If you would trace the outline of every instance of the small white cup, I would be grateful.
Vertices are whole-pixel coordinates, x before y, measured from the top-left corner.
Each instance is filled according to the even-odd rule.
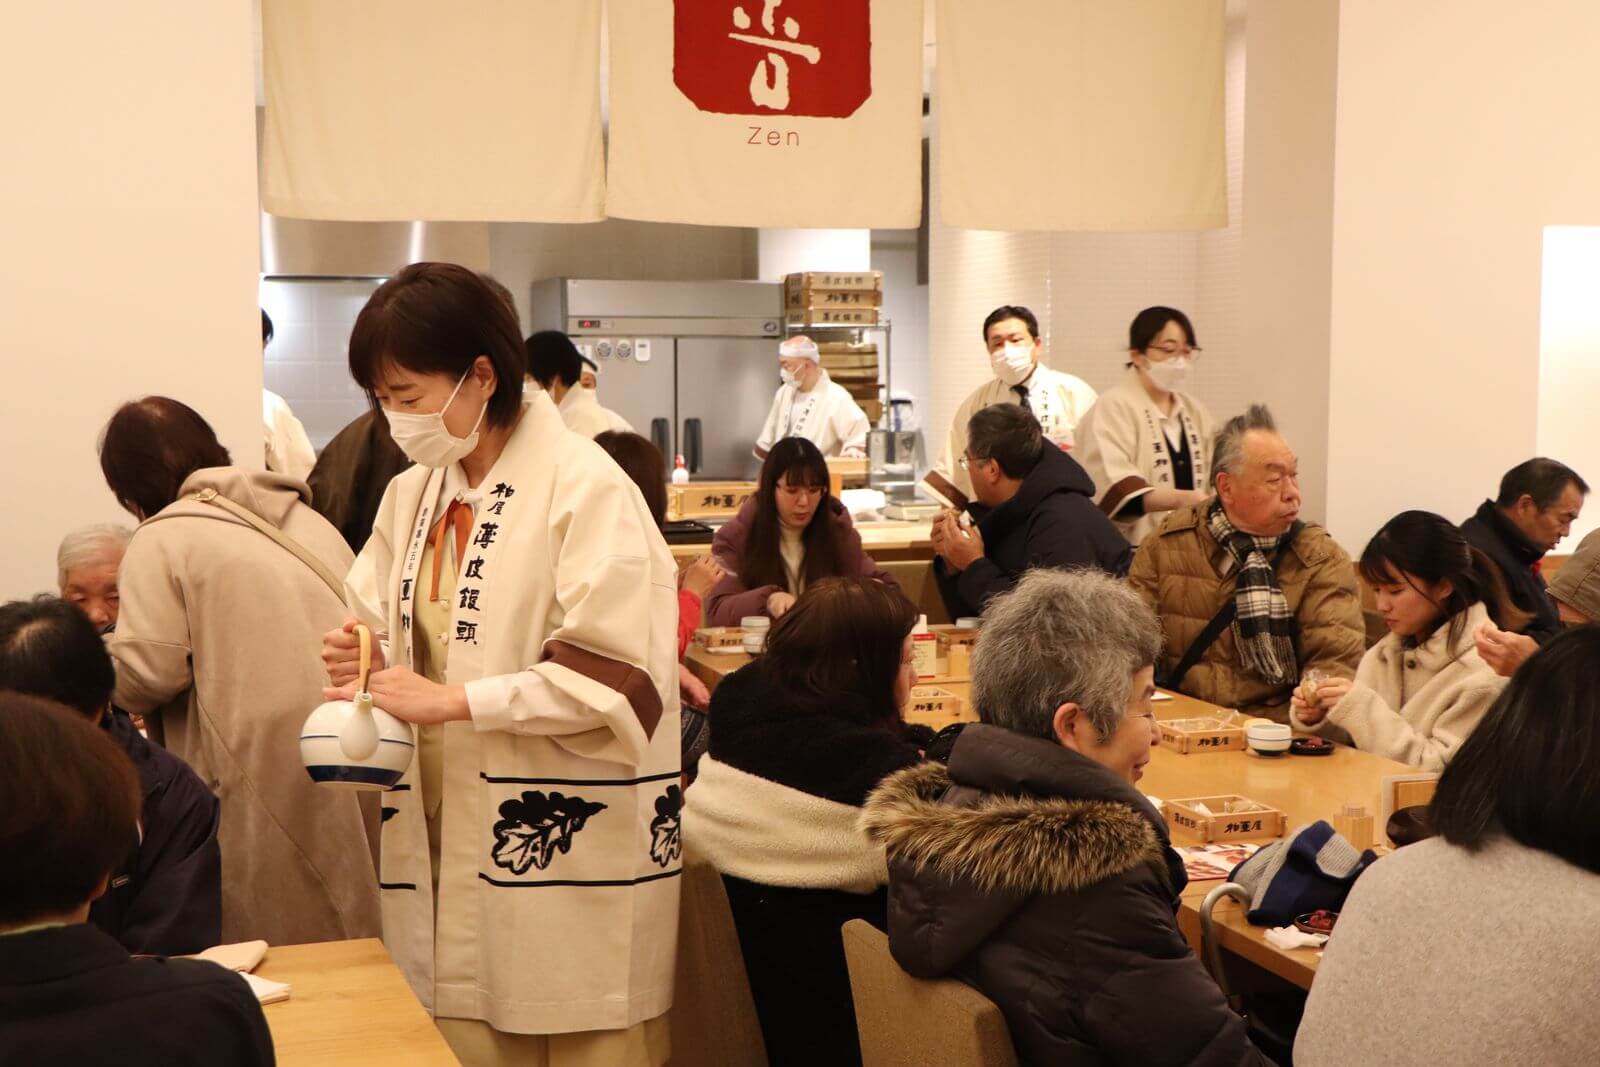
[[[955,624],[958,629],[968,629],[975,630],[981,628],[982,618],[969,616],[967,617],[961,617],[956,620]]]
[[[1292,730],[1288,725],[1270,722],[1252,722],[1246,726],[1246,737],[1249,748],[1262,756],[1278,756],[1288,751],[1292,741]]]

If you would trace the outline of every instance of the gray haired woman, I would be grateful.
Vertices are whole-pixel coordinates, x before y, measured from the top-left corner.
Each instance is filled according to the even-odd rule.
[[[1157,740],[1152,708],[1153,664],[1163,639],[1156,617],[1128,587],[1098,572],[1036,570],[1024,577],[1013,592],[990,601],[973,660],[973,697],[982,723],[967,727],[953,746],[948,769],[929,763],[894,774],[868,799],[862,824],[888,851],[890,878],[888,919],[891,952],[902,967],[918,977],[959,976],[994,1000],[1005,1014],[1020,1063],[1263,1064],[1267,1062],[1179,932],[1174,914],[1187,879],[1160,817],[1135,786]]]

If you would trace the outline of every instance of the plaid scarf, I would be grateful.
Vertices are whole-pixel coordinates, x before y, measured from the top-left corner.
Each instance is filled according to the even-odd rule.
[[[1235,617],[1231,627],[1244,666],[1268,682],[1280,685],[1294,684],[1298,679],[1298,666],[1293,642],[1294,620],[1273,568],[1273,558],[1286,537],[1293,538],[1298,531],[1296,527],[1280,537],[1261,537],[1239,531],[1232,524],[1218,501],[1214,501],[1208,517],[1208,528],[1215,538],[1233,557],[1237,568]]]

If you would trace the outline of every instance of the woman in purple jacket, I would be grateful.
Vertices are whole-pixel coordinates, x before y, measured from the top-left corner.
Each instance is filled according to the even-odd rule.
[[[744,617],[758,614],[780,619],[807,586],[827,577],[860,577],[896,584],[865,552],[846,509],[830,492],[828,468],[822,454],[808,438],[790,437],[775,443],[763,464],[755,494],[715,536],[712,554],[728,573],[709,595],[706,612],[710,625],[734,626]]]

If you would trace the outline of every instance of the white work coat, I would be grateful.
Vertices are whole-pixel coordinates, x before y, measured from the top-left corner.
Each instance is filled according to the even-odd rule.
[[[825,370],[820,370],[818,379],[809,392],[802,392],[797,385],[784,384],[778,389],[754,450],[757,459],[763,459],[777,441],[787,437],[799,436],[811,440],[824,456],[838,456],[847,448],[865,451],[870,422],[863,411],[844,387],[832,381]]]
[[[317,456],[303,425],[283,398],[272,391],[263,389],[264,457],[267,469],[302,482],[306,481],[315,465]]]
[[[391,481],[370,538],[348,577],[348,599],[359,616],[382,635],[389,663],[414,665],[413,600],[428,580],[419,572],[425,537],[451,498],[475,505],[470,540],[458,574],[446,681],[465,688],[472,720],[447,724],[443,734],[441,882],[434,900],[420,766],[414,760],[399,784],[384,796],[381,879],[384,941],[420,999],[437,1017],[482,1019],[495,1029],[518,1034],[622,1029],[665,1013],[671,1004],[678,910],[680,776],[676,568],[638,490],[599,447],[566,429],[548,395],[529,390],[520,422],[482,484],[468,490],[458,465],[445,471],[416,466]]]
[[[633,432],[633,427],[619,415],[600,405],[594,391],[574,384],[563,397],[558,407],[562,419],[567,427],[577,434],[591,439],[606,431]]]
[[[972,495],[971,479],[958,462],[966,451],[968,424],[972,416],[984,408],[999,404],[1020,403],[1019,391],[997,379],[991,379],[967,397],[955,414],[940,461],[924,476],[922,487],[944,503],[957,508],[965,507]],[[1074,428],[1097,399],[1097,393],[1081,378],[1037,364],[1031,376],[1019,387],[1027,392],[1031,411],[1039,421],[1044,435],[1066,452],[1074,447]]]
[[[1126,378],[1102,394],[1077,427],[1075,456],[1095,483],[1097,503],[1136,547],[1165,521],[1167,513],[1129,514],[1129,504],[1156,488],[1175,488],[1170,443],[1162,423],[1164,415],[1147,394],[1135,370],[1130,369]],[[1215,425],[1206,407],[1190,394],[1177,392],[1174,412],[1188,445],[1196,489],[1209,489],[1210,451]]]

